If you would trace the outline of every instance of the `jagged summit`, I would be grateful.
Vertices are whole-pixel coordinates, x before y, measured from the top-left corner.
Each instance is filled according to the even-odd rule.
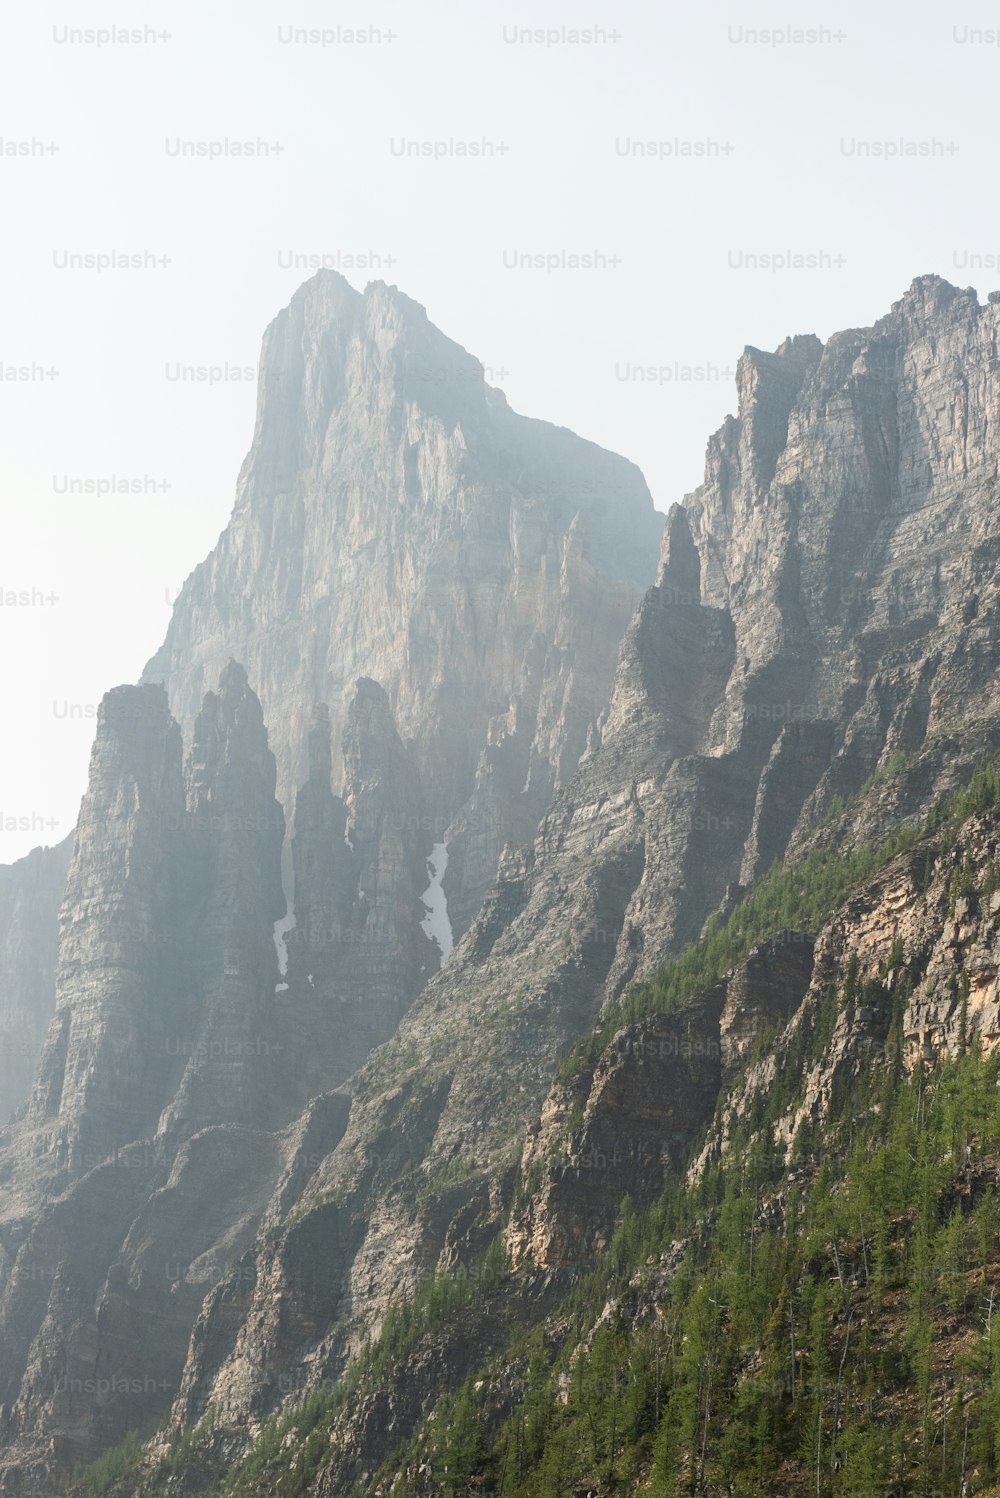
[[[268,479],[291,474],[290,463],[314,463],[321,455],[329,423],[340,407],[353,408],[356,420],[399,424],[409,403],[444,423],[448,430],[481,428],[488,419],[483,364],[431,324],[425,309],[394,286],[376,280],[359,293],[336,271],[320,271],[301,287],[265,331],[261,352],[256,431],[248,463],[279,465]]]
[[[914,277],[902,297],[891,305],[889,317],[898,317],[916,309],[928,316],[934,316],[948,310],[955,301],[970,302],[979,307],[977,290],[970,286],[960,288],[938,274],[928,273]]]
[[[231,656],[220,674],[217,691],[221,697],[244,693],[248,687],[248,681],[245,668],[238,662]]]
[[[375,281],[358,293],[336,272],[320,272],[297,291],[264,334],[255,438],[240,475],[234,513],[216,548],[181,589],[163,646],[146,668],[144,680],[165,682],[174,716],[189,735],[204,694],[230,656],[242,662],[262,706],[277,764],[278,794],[289,815],[308,770],[306,745],[315,702],[328,705],[333,743],[343,735],[353,683],[363,677],[378,681],[419,773],[438,841],[458,841],[447,875],[464,926],[493,880],[503,843],[523,840],[544,810],[551,789],[575,766],[609,689],[618,644],[641,589],[654,579],[663,522],[635,465],[565,431],[518,415],[486,388],[482,364],[433,325],[422,308],[397,289]],[[499,775],[490,755],[499,746],[510,769]],[[588,662],[575,660],[573,642],[587,639]],[[470,802],[486,795],[490,810],[470,814]]]

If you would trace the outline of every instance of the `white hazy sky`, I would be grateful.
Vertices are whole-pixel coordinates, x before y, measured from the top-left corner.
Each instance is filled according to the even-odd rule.
[[[290,255],[339,257],[354,285],[385,278],[424,304],[434,322],[483,360],[516,409],[566,425],[640,463],[661,509],[701,480],[704,440],[733,406],[732,366],[744,346],[873,322],[919,273],[935,271],[986,296],[1000,278],[999,240],[996,189],[999,47],[980,31],[1000,23],[995,8],[847,3],[835,7],[669,6],[638,0],[583,8],[556,0],[477,6],[466,0],[371,0],[361,3],[94,5],[78,0],[8,15],[0,67],[0,173],[5,229],[0,248],[3,539],[0,584],[6,730],[0,738],[0,862],[70,831],[83,787],[95,708],[107,687],[135,678],[163,635],[172,596],[224,527],[254,418],[254,382],[184,383],[169,377],[178,365],[254,367],[264,326],[310,272],[287,266]],[[485,160],[399,156],[401,141],[492,141],[496,153]],[[248,159],[179,157],[178,142],[231,140],[283,147]],[[523,255],[599,257],[592,268],[513,269],[510,262]],[[66,257],[115,254],[148,258],[141,269],[70,269]],[[150,30],[148,41],[97,45],[72,34],[112,26]],[[122,496],[67,492],[70,483],[133,479],[144,492]],[[819,256],[817,268],[749,269],[747,255]],[[812,39],[761,40],[753,31],[811,27]],[[334,32],[326,44],[288,41],[288,28]],[[562,28],[601,27],[597,41],[572,42]],[[662,368],[662,379],[638,383],[635,366]],[[374,270],[350,270],[347,257],[374,256]],[[526,27],[555,33],[544,42],[517,39]],[[711,155],[680,154],[708,142]]]

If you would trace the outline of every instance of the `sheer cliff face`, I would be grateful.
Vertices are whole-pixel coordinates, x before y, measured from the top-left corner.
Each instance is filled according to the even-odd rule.
[[[379,282],[360,295],[336,274],[325,271],[304,286],[266,332],[262,353],[256,434],[240,477],[234,513],[213,554],[190,576],[179,597],[164,645],[146,669],[146,679],[165,682],[173,712],[187,733],[204,693],[229,655],[241,661],[262,704],[278,766],[278,794],[289,813],[308,772],[307,739],[315,702],[328,705],[334,744],[340,743],[356,678],[371,677],[385,689],[402,739],[413,746],[432,842],[455,841],[450,886],[455,921],[464,929],[493,879],[502,843],[530,836],[557,780],[570,774],[586,742],[587,727],[606,701],[620,639],[639,593],[652,579],[662,527],[638,469],[566,431],[513,414],[501,393],[486,385],[481,363],[434,328],[419,305]]]
[[[383,914],[393,899],[383,880],[397,867],[400,919],[383,922],[383,978],[375,979],[370,935],[368,978],[383,989],[393,973],[395,1016],[437,962],[436,951],[413,953],[410,915],[413,848],[447,843],[446,894],[454,933],[464,932],[492,885],[503,844],[530,840],[555,784],[569,778],[611,688],[618,645],[640,592],[654,574],[662,524],[636,466],[559,428],[519,416],[485,382],[481,363],[434,328],[419,305],[379,282],[360,295],[336,274],[323,272],[305,285],[267,331],[262,352],[256,432],[239,480],[235,511],[214,552],[191,576],[179,597],[165,643],[145,672],[146,684],[166,684],[170,709],[189,743],[205,697],[231,657],[243,665],[262,704],[276,766],[276,792],[289,824],[309,768],[308,735],[317,703],[328,713],[333,790],[347,790],[343,743],[358,678],[373,679],[384,690],[392,735],[403,740],[412,766],[395,765],[395,819],[407,845],[405,856],[387,849],[380,894]],[[41,852],[4,873],[0,946],[0,1121],[25,1102],[53,1004],[56,919],[68,850]],[[387,1002],[345,967],[353,1005]],[[328,964],[329,951],[301,949],[302,977]],[[362,1025],[342,1056],[348,1071],[364,1054]],[[292,896],[293,876],[286,846],[285,885]]]
[[[56,984],[56,1008],[39,1064],[26,1122],[44,1128],[50,1163],[56,1157],[70,1175],[82,1174],[117,1146],[152,1131],[158,1114],[154,1074],[167,1071],[166,1047],[147,1026],[158,1027],[164,1019],[170,985],[166,937],[172,924],[176,870],[172,853],[184,810],[181,737],[160,688],[124,688],[108,693],[102,706],[63,904]]]
[[[331,790],[330,720],[326,705],[319,705],[309,739],[309,777],[297,796],[292,843],[295,924],[283,937],[289,958],[276,997],[296,1058],[293,1073],[302,1101],[344,1081],[366,1061],[373,1048],[393,1035],[400,1019],[440,962],[440,949],[425,932],[427,861],[433,846],[417,771],[397,732],[386,693],[376,682],[361,678],[348,711],[342,748],[344,792],[341,798]]]
[[[103,701],[60,919],[55,1006],[23,1125],[6,1135],[13,1160],[26,1139],[43,1158],[38,1172],[51,1188],[76,1179],[131,1141],[195,1129],[222,1119],[248,1123],[281,1113],[280,1075],[266,1065],[275,1034],[272,1012],[277,966],[272,925],[286,910],[279,877],[284,820],[273,793],[275,772],[259,707],[241,669],[231,661],[200,711],[185,768],[181,735],[161,688],[150,685],[114,689]]]
[[[38,848],[14,864],[0,867],[0,1123],[5,1123],[13,1112],[21,1108],[31,1093],[35,1066],[54,1007],[58,912],[63,896],[72,844],[72,837],[53,848]]]
[[[642,855],[639,879],[611,931],[615,949],[601,997],[611,997],[655,966],[672,944],[692,939],[728,889],[760,875],[837,795],[853,793],[892,753],[924,751],[939,766],[956,751],[945,735],[961,719],[971,755],[1000,717],[996,494],[1000,453],[996,438],[1000,305],[925,277],[872,329],[836,335],[825,347],[812,337],[788,340],[774,355],[747,350],[738,369],[739,411],[709,443],[705,483],[669,516],[660,575],[627,632],[601,742],[584,760],[573,784],[557,796],[537,842],[533,900],[545,905],[558,868],[578,850],[596,877],[608,833]]]
[[[741,420],[725,425],[710,445],[705,486],[687,503],[692,529],[702,560],[703,602],[729,607],[742,649],[712,736],[720,748],[740,745],[783,706],[765,673],[779,663],[800,681],[787,706],[802,723],[832,720],[842,727],[836,789],[851,789],[885,745],[911,750],[950,717],[993,711],[995,578],[998,540],[994,506],[999,452],[993,434],[998,395],[996,364],[1000,307],[929,276],[921,279],[875,328],[836,335],[824,348],[795,339],[771,357],[748,352],[740,364]],[[988,688],[981,706],[974,693]]]
[[[304,1138],[325,1152],[339,1136],[337,1105],[316,1105],[298,1129],[294,1117],[305,1101],[296,1066],[295,1027],[277,1006],[278,961],[273,928],[286,912],[280,871],[284,826],[261,709],[241,667],[229,661],[197,714],[188,755],[161,686],[117,687],[103,701],[62,907],[53,1014],[24,1118],[0,1134],[0,1256],[4,1272],[0,1325],[5,1354],[0,1380],[3,1429],[69,1467],[123,1434],[135,1420],[156,1422],[175,1397],[197,1308],[232,1254],[251,1242],[271,1194],[289,1173]],[[28,1485],[15,1460],[4,1470],[14,1492]]]

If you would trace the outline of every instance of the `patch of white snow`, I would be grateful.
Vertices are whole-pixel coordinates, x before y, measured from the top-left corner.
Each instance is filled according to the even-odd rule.
[[[279,972],[283,978],[287,973],[288,967],[288,955],[285,937],[288,931],[293,930],[296,924],[294,911],[290,906],[284,917],[274,924],[274,941],[278,958]]]
[[[446,843],[436,843],[427,861],[427,866],[430,883],[420,898],[428,912],[420,924],[426,935],[437,944],[441,953],[442,964],[448,959],[454,949],[454,938],[447,908],[447,901],[442,882],[446,871],[448,858]]]

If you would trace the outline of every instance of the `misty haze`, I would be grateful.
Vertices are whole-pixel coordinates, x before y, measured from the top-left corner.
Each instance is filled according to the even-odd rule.
[[[1000,258],[992,200],[998,28],[936,9],[673,13],[638,0],[584,15],[555,0],[532,13],[376,0],[364,11],[212,14],[181,3],[143,18],[44,9],[8,20],[0,146],[8,227],[0,382],[7,494],[0,601],[8,705],[0,809],[0,1494],[29,1498],[990,1498],[1000,1495],[1000,365]]]

